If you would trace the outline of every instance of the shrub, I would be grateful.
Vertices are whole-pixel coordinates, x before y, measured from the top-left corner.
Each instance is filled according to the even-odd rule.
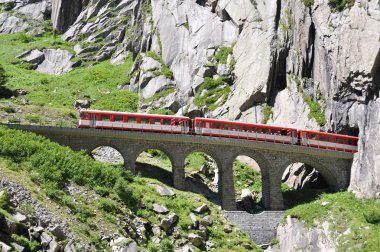
[[[137,201],[133,193],[133,191],[129,186],[125,180],[121,178],[119,178],[116,182],[114,188],[114,189],[116,193],[123,202],[128,206],[134,206]]]
[[[173,246],[169,239],[163,239],[160,244],[160,251],[163,252],[172,252],[173,250]]]
[[[354,5],[355,1],[356,0],[329,0],[328,3],[330,7],[333,11],[337,11],[340,12],[347,8],[351,8]]]
[[[0,208],[5,210],[9,209],[9,204],[10,196],[7,190],[4,190],[0,195]]]
[[[101,198],[97,204],[98,209],[102,210],[102,211],[110,213],[117,213],[119,210],[116,204],[111,200],[105,198]]]
[[[272,107],[266,104],[262,109],[263,117],[262,121],[261,122],[262,124],[266,124],[270,118],[271,115],[273,115]]]
[[[375,210],[373,209],[369,211],[363,214],[364,217],[367,222],[371,224],[379,224],[380,222],[380,210],[375,211],[377,210]]]

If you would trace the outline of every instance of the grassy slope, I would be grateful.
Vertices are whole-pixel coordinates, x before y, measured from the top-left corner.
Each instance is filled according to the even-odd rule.
[[[244,251],[243,244],[248,243],[255,246],[245,234],[234,231],[229,234],[223,233],[223,227],[226,223],[218,206],[213,204],[200,195],[174,190],[178,196],[174,198],[167,198],[159,196],[157,192],[145,184],[150,183],[160,184],[157,180],[135,177],[124,171],[122,167],[106,165],[93,160],[83,154],[72,151],[66,147],[62,147],[43,138],[30,133],[25,133],[0,127],[0,166],[4,174],[22,184],[32,192],[36,199],[38,199],[53,212],[65,218],[70,218],[70,216],[58,210],[60,206],[69,209],[74,215],[70,224],[72,229],[85,241],[94,243],[100,248],[104,245],[101,241],[96,227],[101,225],[109,235],[116,231],[125,235],[125,231],[117,224],[131,209],[136,215],[159,225],[160,216],[152,212],[152,203],[164,204],[171,211],[176,213],[179,217],[178,227],[181,235],[186,237],[188,233],[197,231],[187,229],[191,223],[189,215],[190,211],[204,203],[209,204],[214,224],[210,229],[210,239],[216,243],[219,251]],[[87,196],[83,197],[82,193],[70,193],[67,184],[75,184],[79,191],[85,191]],[[145,208],[137,208],[138,203],[147,207]],[[154,246],[151,244],[146,244],[142,246]]]
[[[4,68],[9,78],[7,87],[12,90],[20,88],[24,89],[29,92],[26,96],[21,96],[13,100],[0,99],[0,107],[13,106],[20,105],[20,98],[26,98],[30,105],[22,107],[27,113],[50,118],[57,116],[59,118],[66,117],[66,119],[72,118],[74,113],[73,106],[74,101],[78,99],[93,99],[92,109],[104,109],[126,111],[133,111],[137,109],[137,94],[127,91],[119,91],[118,86],[127,83],[127,76],[132,64],[132,59],[128,59],[124,64],[115,66],[106,61],[100,63],[94,62],[90,65],[88,63],[62,76],[53,76],[25,69],[23,64],[14,57],[27,50],[36,48],[40,49],[47,48],[58,47],[71,50],[73,45],[67,42],[56,40],[48,34],[43,37],[37,37],[27,41],[19,34],[14,34],[10,35],[0,35],[0,63]],[[49,107],[51,111],[48,113],[40,113],[40,107],[43,107],[44,112]],[[12,116],[20,116],[17,113]]]

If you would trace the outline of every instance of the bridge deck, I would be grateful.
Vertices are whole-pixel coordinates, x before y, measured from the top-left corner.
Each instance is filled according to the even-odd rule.
[[[13,124],[8,124],[9,128],[29,131],[44,135],[44,133],[60,135],[82,136],[104,138],[143,140],[146,141],[153,140],[157,141],[162,140],[169,142],[179,142],[197,144],[205,144],[218,146],[243,147],[256,149],[281,151],[281,152],[302,154],[309,155],[314,155],[324,157],[328,157],[344,159],[352,159],[354,154],[354,153],[308,147],[306,146],[286,144],[252,140],[218,137],[195,135],[161,133],[151,132],[129,131],[95,129],[71,128],[66,128],[46,126],[23,125]]]

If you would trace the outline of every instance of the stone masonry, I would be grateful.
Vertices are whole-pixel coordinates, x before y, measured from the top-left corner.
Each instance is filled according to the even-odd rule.
[[[142,152],[148,149],[157,149],[163,151],[170,158],[172,165],[174,188],[185,190],[185,173],[184,169],[185,159],[191,152],[203,152],[211,156],[216,162],[219,169],[219,183],[218,187],[223,209],[232,211],[236,210],[234,181],[233,180],[233,163],[237,156],[242,155],[250,157],[256,161],[260,167],[262,175],[262,199],[264,207],[269,210],[280,210],[284,208],[281,190],[281,177],[288,165],[298,162],[305,163],[317,169],[326,180],[331,191],[344,190],[348,187],[353,154],[322,149],[311,148],[303,146],[224,138],[188,135],[129,131],[118,131],[94,129],[65,128],[19,125],[9,125],[10,128],[25,130],[37,133],[59,143],[70,147],[75,150],[85,150],[90,154],[92,150],[100,146],[109,146],[119,151],[123,156],[126,168],[134,172],[136,159]]]

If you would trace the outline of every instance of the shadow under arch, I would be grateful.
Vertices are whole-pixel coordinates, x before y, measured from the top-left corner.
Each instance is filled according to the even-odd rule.
[[[168,150],[162,146],[158,145],[147,145],[140,148],[135,152],[133,159],[135,163],[135,171],[139,174],[144,177],[155,179],[169,186],[173,186],[173,175],[172,171],[173,167],[173,158]]]
[[[189,171],[190,162],[190,158],[192,155],[199,158],[203,158],[211,163],[215,163],[215,167],[212,166],[207,168],[211,172],[207,175],[205,171],[204,173],[198,170],[202,167],[195,168],[199,171],[193,170],[192,176],[185,175],[185,182],[187,190],[198,194],[201,194],[214,203],[220,205],[222,204],[220,193],[218,189],[218,178],[219,180],[218,172],[221,166],[220,161],[217,156],[214,152],[204,148],[200,147],[195,147],[188,150],[185,155],[184,165],[185,173],[186,174],[186,170]],[[209,176],[209,179],[206,177]],[[212,171],[210,170],[215,169]]]

